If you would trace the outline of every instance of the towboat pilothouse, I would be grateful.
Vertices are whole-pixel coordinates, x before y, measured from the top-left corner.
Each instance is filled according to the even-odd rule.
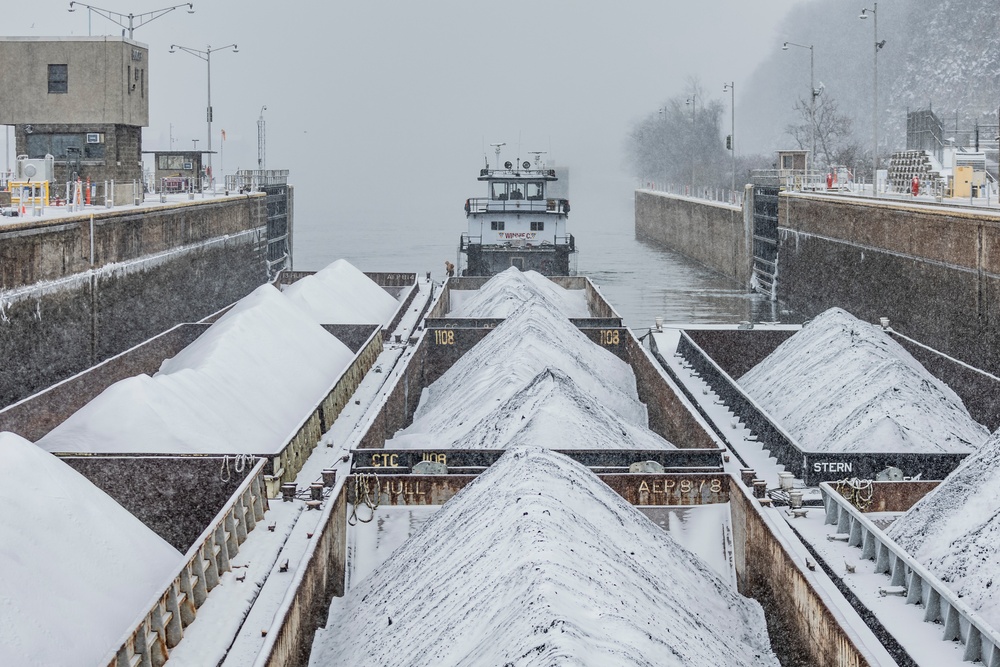
[[[555,171],[540,162],[541,153],[535,152],[534,163],[527,161],[517,164],[507,161],[499,168],[499,148],[496,144],[497,167],[491,170],[488,163],[480,172],[478,180],[487,183],[487,197],[469,199],[464,203],[469,229],[462,234],[458,257],[460,274],[470,276],[492,276],[514,265],[523,271],[532,270],[548,276],[575,275],[575,240],[567,230],[567,220],[570,207],[568,199],[550,197],[547,192],[558,178]]]

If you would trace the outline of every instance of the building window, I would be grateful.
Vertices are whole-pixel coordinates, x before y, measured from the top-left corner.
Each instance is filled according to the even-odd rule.
[[[544,221],[532,221],[530,224],[531,231],[544,231]]]
[[[64,64],[48,64],[48,93],[68,93],[68,65]]]
[[[504,221],[491,221],[491,230],[496,231],[501,231],[505,229],[504,225],[505,225]]]

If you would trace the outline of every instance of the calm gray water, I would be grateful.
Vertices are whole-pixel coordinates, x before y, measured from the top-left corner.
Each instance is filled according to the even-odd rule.
[[[741,286],[676,253],[635,238],[632,192],[621,192],[614,200],[590,205],[585,196],[580,204],[576,199],[569,223],[578,245],[578,273],[592,278],[628,325],[637,331],[651,327],[656,316],[662,316],[665,322],[732,323],[743,321],[792,321],[792,316],[762,296],[748,293]],[[420,223],[405,217],[355,215],[350,223],[329,224],[330,213],[311,215],[304,202],[296,204],[294,267],[299,270],[317,270],[342,257],[364,271],[415,271],[421,274],[430,271],[435,279],[444,279],[444,261],[456,261],[458,240],[466,220],[460,202],[443,217]]]

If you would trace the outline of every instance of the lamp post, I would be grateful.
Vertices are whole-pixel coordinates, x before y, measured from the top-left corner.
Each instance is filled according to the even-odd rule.
[[[263,114],[267,109],[266,105],[261,107],[261,109],[258,121],[258,169],[262,171],[266,168],[265,166],[266,162],[265,155],[266,144],[265,125]]]
[[[213,116],[213,112],[211,102],[211,55],[213,51],[222,51],[230,49],[234,52],[238,52],[238,48],[236,44],[232,44],[214,49],[208,45],[204,51],[183,46],[177,45],[171,45],[169,53],[174,53],[178,50],[184,51],[205,61],[207,65],[207,107],[206,112],[208,136],[207,153],[209,184],[210,188],[214,188],[214,175],[212,172],[212,134],[211,127]]]
[[[731,186],[731,197],[734,197],[735,189],[735,172],[736,168],[735,163],[735,86],[734,82],[724,83],[724,92],[731,92],[731,131],[728,148],[731,150],[732,171]]]
[[[691,182],[690,195],[694,197],[695,189],[695,163],[696,159],[695,152],[695,148],[697,144],[696,139],[696,94],[693,93],[691,97],[686,100],[686,104],[692,106],[692,129],[691,136],[692,140],[691,161]]]
[[[188,7],[188,13],[194,13],[193,3],[185,3],[140,14],[125,14],[104,9],[74,0],[69,3],[68,12],[76,12],[75,5],[79,5],[88,9],[88,34],[90,34],[90,15],[94,12],[128,30],[130,41],[133,37],[134,29],[175,10],[182,7]]]
[[[815,102],[818,94],[815,87],[814,68],[814,45],[808,46],[787,41],[783,43],[782,50],[787,50],[791,46],[810,50],[810,156],[806,166],[806,177],[808,182],[809,176],[809,161],[815,162],[815,131],[816,127],[815,114]]]
[[[869,13],[873,16],[874,32],[873,88],[873,196],[878,198],[877,183],[878,161],[878,87],[877,62],[878,51],[885,46],[885,40],[879,42],[877,28],[877,2],[875,2],[872,9],[862,8],[859,18],[863,20],[868,18]]]

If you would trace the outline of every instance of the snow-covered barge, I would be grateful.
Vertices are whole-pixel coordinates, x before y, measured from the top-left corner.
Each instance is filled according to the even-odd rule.
[[[800,541],[795,520],[787,521],[760,496],[721,437],[614,313],[591,284],[549,295],[562,307],[514,308],[498,319],[489,316],[515,302],[517,291],[482,299],[457,278],[431,304],[422,280],[413,301],[385,315],[376,338],[384,348],[352,391],[339,394],[342,405],[293,478],[285,478],[255,528],[223,564],[209,606],[198,609],[198,619],[211,615],[207,624],[181,620],[183,640],[154,613],[137,630],[154,650],[129,649],[124,658],[159,664],[169,647],[170,664],[299,665],[315,650],[315,664],[338,664],[331,654],[380,656],[370,647],[397,647],[415,633],[435,646],[466,650],[471,642],[452,643],[438,633],[452,627],[490,628],[473,614],[450,620],[444,616],[453,606],[431,602],[448,585],[408,580],[405,572],[475,573],[470,557],[491,577],[506,572],[501,558],[511,535],[539,532],[560,537],[537,553],[522,547],[514,557],[542,568],[538,583],[504,599],[504,609],[520,609],[532,599],[552,604],[545,587],[566,585],[567,598],[584,594],[573,582],[587,579],[588,602],[542,613],[531,628],[511,631],[478,644],[491,652],[486,661],[537,648],[539,657],[608,639],[615,660],[634,665],[634,656],[587,620],[591,613],[637,632],[647,615],[658,625],[637,637],[646,661],[676,652],[692,656],[709,644],[722,656],[732,651],[750,664],[772,664],[754,609],[732,591],[759,600],[781,664],[893,665],[894,659],[844,597],[830,573],[815,567],[815,555]],[[746,609],[743,635],[710,628],[711,623],[678,624],[668,621],[681,601],[669,598],[678,590],[695,617],[721,606]],[[446,506],[472,530],[496,520],[489,550],[478,548],[472,538],[453,545],[457,530],[421,531]],[[641,606],[608,596],[607,582],[642,576]],[[212,550],[240,538],[238,521],[224,517],[207,538]],[[382,560],[400,544],[414,557],[413,569]],[[191,454],[174,459],[197,462],[217,477],[219,460]],[[472,586],[465,598],[479,610],[494,604]],[[552,472],[543,480],[536,465],[517,472],[511,453]],[[578,642],[559,637],[579,620],[587,631]],[[315,315],[315,293],[301,286],[297,291]],[[312,636],[328,613],[331,624],[314,646]],[[559,504],[572,498],[575,515],[567,522]],[[583,567],[572,582],[557,573]],[[361,623],[362,634],[344,628],[340,622]],[[421,603],[435,610],[431,617],[413,610]],[[351,326],[343,323],[329,328],[345,336]],[[365,586],[381,591],[364,602]],[[458,575],[446,582],[466,590]],[[356,641],[375,632],[380,642]],[[613,525],[629,526],[626,540]],[[99,457],[81,457],[99,468]],[[635,506],[655,523],[636,516]],[[599,514],[611,520],[587,523]],[[258,459],[254,477],[264,473]]]

